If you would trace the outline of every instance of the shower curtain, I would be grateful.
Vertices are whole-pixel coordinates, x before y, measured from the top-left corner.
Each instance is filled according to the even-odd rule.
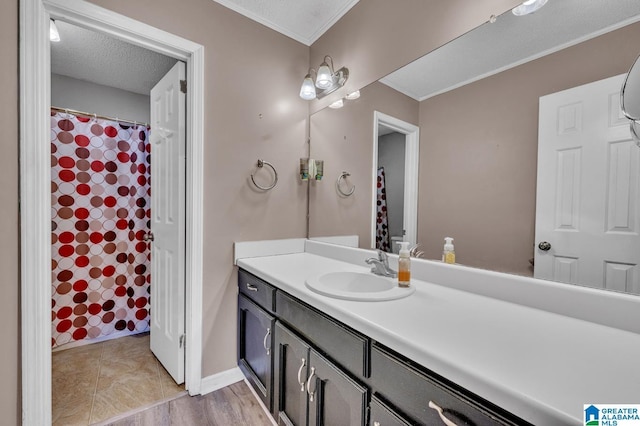
[[[149,330],[150,252],[143,238],[149,229],[150,207],[150,146],[148,142],[149,129],[141,125],[127,125],[118,122],[85,117],[51,110],[52,271],[52,348],[69,342],[99,338],[111,335],[133,334]]]
[[[376,229],[376,249],[391,253],[390,238],[388,227],[387,205],[386,200],[385,177],[384,167],[379,167],[377,173],[377,196]]]

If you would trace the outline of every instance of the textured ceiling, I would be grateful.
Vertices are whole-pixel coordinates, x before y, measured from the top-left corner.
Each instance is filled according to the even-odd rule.
[[[220,0],[213,0],[247,17],[298,41],[309,46],[315,41],[360,0]]]
[[[545,6],[534,14],[518,17],[509,12],[499,16],[495,23],[482,26],[417,60],[382,79],[383,83],[419,101],[529,61],[633,22],[640,20],[640,1],[636,0],[549,0]]]
[[[56,21],[56,25],[60,34],[61,42],[51,43],[51,72],[94,83],[117,88],[140,94],[149,95],[151,89],[166,73],[173,66],[177,60],[119,40],[60,21]]]

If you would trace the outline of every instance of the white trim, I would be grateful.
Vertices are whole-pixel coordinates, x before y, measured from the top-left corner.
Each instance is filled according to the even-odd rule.
[[[378,150],[378,126],[383,125],[405,135],[405,168],[404,191],[404,206],[403,229],[405,230],[404,241],[409,241],[412,245],[417,243],[418,173],[419,175],[419,127],[403,121],[378,111],[374,111],[373,130],[373,152],[372,183],[375,183],[377,178]],[[376,225],[376,204],[377,192],[376,185],[372,184],[371,237],[371,247],[375,249]]]
[[[235,367],[201,379],[201,394],[204,395],[215,391],[230,385],[244,380],[245,378],[239,367]]]
[[[44,285],[50,281],[51,246],[50,241],[50,144],[45,142],[49,140],[50,126],[49,120],[50,96],[49,16],[63,19],[76,25],[95,30],[186,62],[190,87],[187,94],[187,178],[186,209],[187,231],[186,264],[186,331],[189,343],[186,347],[185,375],[186,387],[192,395],[200,393],[201,384],[202,334],[202,266],[203,192],[204,48],[200,45],[81,0],[20,0],[20,195],[21,251],[22,423],[27,426],[51,425],[51,352],[50,285]]]

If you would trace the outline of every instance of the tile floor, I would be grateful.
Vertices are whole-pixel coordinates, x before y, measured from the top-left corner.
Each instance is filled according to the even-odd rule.
[[[184,387],[177,385],[156,359],[149,349],[149,334],[145,333],[52,353],[52,426],[85,426],[106,420],[128,411],[157,402],[185,394]]]

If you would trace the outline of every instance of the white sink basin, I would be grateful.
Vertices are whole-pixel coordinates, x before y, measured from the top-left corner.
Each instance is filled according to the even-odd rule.
[[[306,282],[306,286],[314,292],[327,296],[340,299],[364,301],[381,301],[398,299],[406,297],[415,292],[415,287],[404,288],[397,285],[397,279],[379,276],[372,273],[350,272],[332,272],[309,278]]]

